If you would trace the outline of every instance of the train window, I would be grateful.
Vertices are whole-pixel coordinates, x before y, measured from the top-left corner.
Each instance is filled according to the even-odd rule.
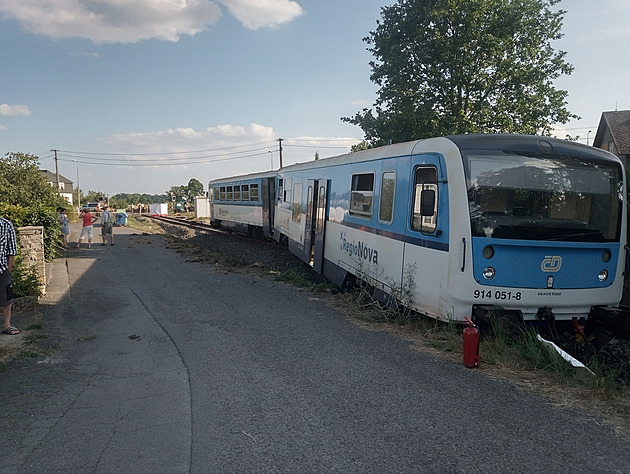
[[[219,188],[213,188],[213,195],[214,201],[218,201],[220,199]]]
[[[249,201],[250,197],[249,196],[249,185],[242,185],[241,188],[241,200],[244,201]]]
[[[352,182],[350,208],[350,214],[370,218],[372,215],[373,197],[374,175],[373,173],[366,173],[364,174],[357,174],[352,176]]]
[[[316,232],[319,234],[323,234],[326,205],[326,189],[323,185],[319,189],[319,194],[317,208],[317,213]]]
[[[295,222],[301,222],[301,204],[302,194],[302,183],[295,183],[293,187],[293,195],[294,199],[292,207],[292,220]]]
[[[220,189],[220,200],[222,201],[226,201],[227,199],[226,188],[225,186],[221,186]]]
[[[233,187],[231,186],[227,186],[226,189],[226,195],[227,193],[226,200],[229,201],[233,201]]]
[[[240,201],[241,199],[241,186],[239,185],[235,186],[234,187],[234,200],[236,201]]]
[[[285,181],[281,178],[279,178],[278,181],[278,201],[281,202],[283,197],[283,181]]]
[[[437,209],[438,201],[437,170],[435,167],[420,167],[416,169],[414,181],[413,208],[413,212],[411,225],[413,230],[418,230],[424,233],[434,233],[437,226]]]
[[[285,179],[284,194],[283,200],[286,204],[291,202],[291,180],[289,179]],[[283,207],[287,207],[289,206],[285,206]]]
[[[382,173],[382,179],[380,195],[379,214],[379,221],[386,223],[391,223],[393,218],[395,189],[396,183],[396,175],[395,171],[390,171]]]
[[[259,199],[259,193],[258,184],[251,184],[250,187],[250,201],[258,201]]]

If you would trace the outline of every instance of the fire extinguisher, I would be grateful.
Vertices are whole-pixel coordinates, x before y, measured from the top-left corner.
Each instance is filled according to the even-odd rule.
[[[480,351],[479,347],[480,339],[479,329],[473,322],[473,321],[466,317],[466,321],[468,325],[463,331],[463,357],[465,366],[471,368],[480,366]]]

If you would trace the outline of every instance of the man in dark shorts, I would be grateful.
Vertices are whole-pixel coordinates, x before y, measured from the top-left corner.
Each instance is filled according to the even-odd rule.
[[[101,216],[101,226],[102,246],[106,246],[106,236],[109,235],[110,239],[110,243],[113,247],[114,243],[113,226],[113,218],[112,214],[109,210],[107,205],[104,205]]]
[[[4,319],[3,333],[10,335],[14,335],[19,334],[19,330],[15,327],[11,325],[11,309],[13,297],[13,290],[11,276],[11,272],[13,267],[14,257],[17,253],[17,243],[15,230],[11,222],[5,218],[0,218],[0,304]]]

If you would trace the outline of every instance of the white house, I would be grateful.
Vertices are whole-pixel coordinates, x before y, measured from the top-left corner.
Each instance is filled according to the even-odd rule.
[[[60,174],[59,175],[59,191],[61,196],[67,200],[70,205],[73,205],[73,182],[67,178]],[[47,170],[41,170],[46,180],[51,186],[56,187],[57,179],[56,174]]]

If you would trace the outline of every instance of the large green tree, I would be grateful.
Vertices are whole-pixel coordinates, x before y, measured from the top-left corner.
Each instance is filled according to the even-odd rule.
[[[0,159],[0,202],[12,205],[25,207],[34,206],[42,206],[55,207],[59,205],[67,206],[67,202],[56,193],[54,188],[49,185],[39,168],[38,157],[34,155],[22,153],[8,153]]]
[[[553,8],[561,0],[398,0],[394,5],[383,8],[376,29],[364,39],[375,58],[370,64],[372,69],[371,80],[380,87],[373,109],[366,109],[342,120],[360,126],[365,134],[365,138],[374,144],[382,144],[388,141],[398,142],[427,137],[461,133],[501,132],[506,133],[548,134],[555,123],[565,123],[576,116],[566,109],[567,92],[554,87],[554,80],[564,74],[569,75],[574,68],[565,61],[565,51],[554,51],[551,42],[562,37],[561,29],[565,11]]]

